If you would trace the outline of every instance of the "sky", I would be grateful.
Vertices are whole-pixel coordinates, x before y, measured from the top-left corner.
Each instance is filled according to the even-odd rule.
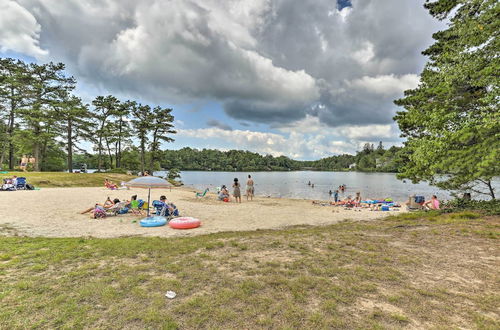
[[[392,118],[398,109],[392,101],[401,97],[404,90],[417,87],[426,58],[420,53],[432,43],[432,34],[444,27],[442,22],[435,21],[423,7],[424,0],[135,0],[0,0],[0,55],[41,63],[52,61],[66,63],[67,72],[79,81],[75,93],[88,103],[96,96],[112,94],[124,100],[131,99],[146,104],[173,108],[176,129],[175,142],[163,145],[170,150],[188,146],[193,148],[242,149],[276,156],[283,155],[296,159],[308,160],[346,153],[353,154],[365,144],[383,142],[384,146],[401,145],[400,133]]]

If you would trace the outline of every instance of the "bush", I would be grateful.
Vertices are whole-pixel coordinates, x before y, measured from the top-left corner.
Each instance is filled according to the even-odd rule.
[[[458,198],[443,203],[443,211],[448,212],[458,212],[468,210],[479,211],[484,214],[489,215],[500,215],[500,200],[497,199],[485,201],[481,200],[466,200]]]

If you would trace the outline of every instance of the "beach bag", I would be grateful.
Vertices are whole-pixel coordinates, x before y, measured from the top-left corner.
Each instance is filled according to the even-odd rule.
[[[30,184],[26,184],[26,189],[29,190],[33,190],[36,188],[34,186]]]

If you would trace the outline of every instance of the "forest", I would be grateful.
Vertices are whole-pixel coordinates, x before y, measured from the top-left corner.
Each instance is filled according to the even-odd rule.
[[[270,155],[263,155],[254,152],[239,150],[222,151],[210,149],[199,150],[187,147],[177,150],[164,150],[158,152],[159,156],[149,170],[170,169],[220,171],[280,171],[303,170],[338,171],[355,170],[369,172],[396,172],[402,161],[399,147],[392,147],[386,150],[380,142],[376,149],[373,144],[366,143],[362,150],[355,155],[344,154],[313,161],[306,161],[294,160],[284,156],[275,157]],[[139,153],[137,148],[131,147],[122,152],[122,163],[123,169],[135,171],[140,170]],[[80,154],[75,157],[75,167],[85,163],[90,168],[97,168],[98,159],[96,154]],[[112,168],[112,164],[108,158],[104,163],[108,168]],[[145,154],[148,159],[151,155]]]
[[[76,154],[87,152],[80,145],[81,141],[92,145],[96,161],[95,168],[99,170],[118,168],[140,169],[142,171],[153,168],[160,159],[160,147],[163,142],[173,141],[172,135],[176,133],[173,129],[173,117],[171,108],[153,107],[129,100],[120,100],[114,96],[96,96],[90,104],[86,104],[72,93],[76,86],[76,80],[66,74],[64,63],[52,63],[44,64],[28,63],[10,58],[0,58],[0,168],[5,169],[14,169],[18,168],[24,155],[33,160],[23,164],[27,170],[40,171],[73,171],[73,165],[82,158]],[[126,158],[132,155],[134,159]]]

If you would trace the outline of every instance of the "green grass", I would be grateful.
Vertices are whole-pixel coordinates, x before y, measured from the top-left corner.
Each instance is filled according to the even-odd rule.
[[[123,174],[109,173],[75,173],[53,172],[10,172],[7,174],[0,174],[0,179],[14,176],[15,175],[19,177],[27,177],[27,182],[37,187],[90,187],[103,186],[104,180],[106,178],[111,180],[115,183],[119,185],[121,181],[129,181],[135,177]]]
[[[498,241],[482,232],[499,233],[500,218],[429,214],[422,213],[369,222],[346,222],[324,227],[295,227],[288,230],[224,233],[186,238],[144,238],[136,237],[109,239],[77,238],[52,239],[44,238],[9,237],[0,238],[0,328],[225,328],[312,328],[316,329],[345,328],[496,328],[500,327],[498,311],[500,300],[498,285]],[[178,297],[169,301],[164,295],[167,290],[174,290]]]

